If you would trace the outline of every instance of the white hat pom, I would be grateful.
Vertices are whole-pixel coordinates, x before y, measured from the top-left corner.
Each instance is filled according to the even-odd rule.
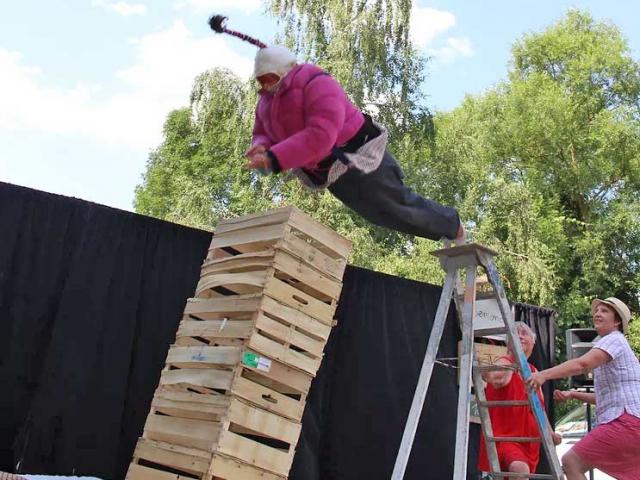
[[[254,74],[255,78],[268,73],[274,73],[283,78],[297,62],[296,55],[284,46],[274,45],[259,49],[255,57]]]

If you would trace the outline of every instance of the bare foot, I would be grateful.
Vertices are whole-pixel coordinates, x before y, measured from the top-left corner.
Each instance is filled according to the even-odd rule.
[[[455,245],[457,246],[461,246],[465,244],[466,242],[466,233],[462,224],[463,223],[461,223],[458,230],[456,238],[454,240]]]
[[[466,240],[466,233],[461,223],[455,238],[453,240],[449,238],[445,237],[442,238],[443,243],[445,248],[449,248],[453,246],[461,246],[465,244]]]

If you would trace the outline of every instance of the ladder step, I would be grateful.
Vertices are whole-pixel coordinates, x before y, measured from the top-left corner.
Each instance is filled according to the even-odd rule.
[[[503,371],[507,370],[516,371],[517,369],[516,365],[483,365],[476,367],[479,372]]]
[[[499,335],[506,334],[506,327],[502,326],[498,327],[474,328],[474,337],[482,337],[494,335]]]
[[[487,437],[487,441],[492,442],[503,442],[524,443],[541,443],[542,439],[539,437],[497,437],[493,436],[491,437]]]
[[[496,293],[492,291],[484,292],[477,291],[476,294],[475,300],[496,299]],[[462,304],[464,301],[464,293],[456,293],[458,299]]]
[[[503,407],[514,406],[528,406],[530,405],[528,400],[513,400],[509,401],[481,401],[477,402],[479,406],[486,407],[500,407],[505,406]]]
[[[542,474],[524,473],[502,472],[489,472],[489,476],[496,478],[506,478],[504,477],[513,478],[517,478],[538,479],[554,479],[554,476],[550,474]]]

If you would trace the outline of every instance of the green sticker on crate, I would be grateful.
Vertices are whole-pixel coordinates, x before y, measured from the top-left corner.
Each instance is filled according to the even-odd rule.
[[[258,361],[259,357],[257,354],[250,352],[244,352],[243,354],[242,363],[247,366],[254,368],[258,367]]]
[[[271,360],[268,358],[260,356],[252,352],[243,352],[242,363],[243,364],[249,367],[259,369],[257,370],[269,371],[271,366]]]

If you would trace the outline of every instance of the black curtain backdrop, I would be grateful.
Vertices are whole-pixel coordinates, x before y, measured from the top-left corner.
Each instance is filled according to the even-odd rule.
[[[123,479],[137,439],[140,435],[168,348],[173,339],[186,299],[193,294],[211,234],[79,200],[0,183],[0,422],[0,470],[36,473],[91,475],[111,480]],[[303,427],[290,477],[294,480],[387,479],[391,473],[442,288],[348,266],[337,316],[338,322],[326,347],[324,361],[310,392],[303,419]],[[452,474],[457,390],[455,370],[436,366],[405,479],[447,479]],[[553,312],[516,303],[516,318],[530,323],[540,338],[531,360],[539,368],[549,367],[553,352]],[[439,355],[455,357],[458,332],[451,307]],[[470,479],[475,479],[478,429],[473,425],[469,451]]]
[[[150,402],[187,298],[192,295],[199,276],[199,268],[211,239],[208,233],[77,200],[0,183],[0,393],[0,470],[12,471],[18,463],[23,471],[32,473],[93,474],[106,478],[122,478],[149,408]]]

